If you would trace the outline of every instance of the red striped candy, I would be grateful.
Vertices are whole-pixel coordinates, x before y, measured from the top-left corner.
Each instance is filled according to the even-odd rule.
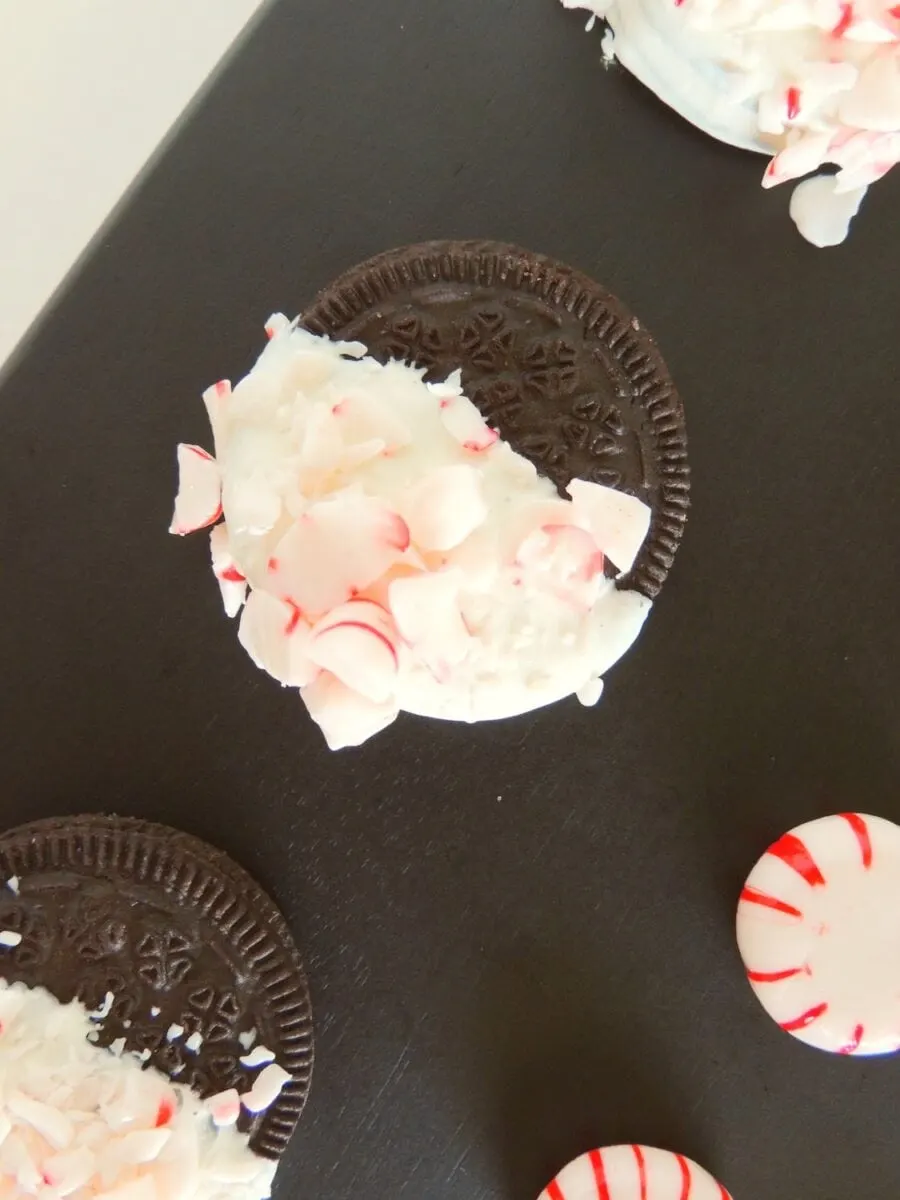
[[[538,1200],[731,1200],[729,1193],[702,1168],[685,1156],[656,1148],[633,1144],[616,1146],[590,1151],[571,1162],[551,1181]]]
[[[900,1048],[900,827],[881,818],[852,812],[820,818],[792,830],[770,846],[748,877],[738,904],[737,939],[749,980],[762,1005],[783,1030],[820,1049],[846,1055],[888,1054]]]

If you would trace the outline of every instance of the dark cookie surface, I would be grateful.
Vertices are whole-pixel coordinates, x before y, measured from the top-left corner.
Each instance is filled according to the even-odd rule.
[[[513,246],[487,242],[431,242],[382,254],[347,272],[321,293],[302,316],[303,324],[315,333],[364,342],[377,359],[399,358],[428,368],[429,379],[441,379],[460,366],[465,390],[492,426],[562,491],[572,478],[582,478],[636,494],[651,507],[653,516],[648,539],[624,583],[653,599],[666,579],[683,532],[689,500],[689,472],[683,407],[653,339],[616,298],[578,271]]]
[[[311,1010],[305,974],[285,921],[270,899],[234,861],[204,842],[159,824],[98,816],[37,821],[0,835],[0,929],[21,932],[22,943],[0,956],[0,976],[47,988],[64,1003],[76,997],[96,1009],[109,991],[115,997],[98,1039],[103,1046],[123,1036],[128,1050],[149,1050],[151,1064],[206,1096],[233,1086],[246,1092],[255,1075],[237,1061],[246,1052],[237,1035],[256,1029],[256,1044],[268,1047],[293,1078],[267,1111],[252,1119],[244,1112],[239,1123],[258,1153],[274,1158],[284,1151],[308,1095],[313,1053]],[[193,1054],[184,1044],[192,1032],[202,1035],[202,1046]],[[185,1034],[169,1043],[165,1035],[171,1024],[183,1025]],[[18,895],[4,884],[13,874],[20,879]]]

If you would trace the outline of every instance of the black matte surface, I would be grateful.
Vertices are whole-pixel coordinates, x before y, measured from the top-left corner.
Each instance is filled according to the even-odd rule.
[[[800,241],[786,216],[788,194],[757,190],[763,163],[700,138],[619,73],[599,69],[599,43],[553,0],[282,0],[254,33],[87,262],[0,391],[3,823],[99,807],[171,822],[224,847],[276,896],[307,958],[317,1020],[317,1072],[309,1105],[279,1179],[278,1197],[532,1200],[562,1162],[593,1144],[632,1139],[679,1148],[716,1172],[739,1200],[897,1200],[900,1062],[835,1060],[792,1041],[765,1018],[742,977],[731,925],[742,877],[774,835],[813,815],[855,807],[900,820],[897,443],[899,177],[876,186],[848,246],[821,253]],[[505,238],[577,265],[621,296],[653,329],[686,403],[694,476],[694,510],[677,564],[637,650],[615,673],[596,712],[569,703],[509,724],[468,729],[405,719],[357,753],[329,754],[298,701],[252,667],[220,612],[204,541],[168,538],[176,440],[207,440],[200,388],[249,366],[271,309],[298,310],[329,278],[376,251],[422,238]]]

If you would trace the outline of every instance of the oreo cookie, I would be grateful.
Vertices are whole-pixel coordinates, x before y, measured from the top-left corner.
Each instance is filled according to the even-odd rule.
[[[238,1061],[252,1045],[265,1045],[292,1078],[269,1109],[253,1117],[243,1110],[238,1124],[256,1153],[273,1159],[285,1150],[308,1096],[313,1056],[311,1005],[303,967],[282,915],[249,875],[226,855],[192,836],[155,823],[98,815],[36,821],[0,835],[0,929],[18,932],[22,940],[16,947],[0,952],[0,976],[50,990],[62,1003],[77,998],[90,1009],[110,1009],[98,1027],[100,1045],[122,1038],[128,1051],[149,1051],[149,1063],[206,1097],[232,1087],[247,1091],[254,1075]],[[184,1032],[170,1036],[173,1024]]]
[[[400,359],[426,368],[429,380],[441,380],[459,366],[466,392],[492,426],[562,492],[572,478],[581,478],[633,493],[652,508],[650,532],[633,569],[620,583],[654,599],[667,577],[682,535],[688,509],[690,480],[683,406],[653,338],[617,298],[576,270],[514,246],[491,242],[435,241],[384,253],[350,270],[323,291],[300,318],[309,331],[338,339],[362,341],[377,360]]]

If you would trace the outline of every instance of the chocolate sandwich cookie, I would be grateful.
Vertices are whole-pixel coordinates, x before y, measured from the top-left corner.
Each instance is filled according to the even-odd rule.
[[[245,871],[222,852],[189,835],[156,823],[99,815],[36,821],[0,835],[0,930],[11,932],[17,943],[2,951],[0,974],[9,981],[44,987],[64,1003],[76,998],[98,1014],[98,1044],[108,1046],[122,1038],[127,1051],[148,1052],[151,1065],[206,1097],[231,1088],[247,1093],[256,1072],[239,1060],[255,1047],[266,1047],[291,1078],[269,1108],[254,1116],[244,1110],[238,1122],[256,1153],[275,1158],[285,1150],[308,1095],[313,1055],[311,1004],[304,970],[287,925],[274,904]]]
[[[618,299],[576,270],[514,246],[490,242],[433,241],[384,253],[348,271],[323,291],[300,318],[308,330],[334,338],[362,341],[377,360],[399,359],[424,367],[435,382],[461,367],[464,390],[499,434],[555,483],[560,492],[577,477],[630,492],[650,506],[653,515],[647,541],[622,585],[654,598],[665,581],[681,539],[689,502],[689,474],[684,409],[654,340]]]

